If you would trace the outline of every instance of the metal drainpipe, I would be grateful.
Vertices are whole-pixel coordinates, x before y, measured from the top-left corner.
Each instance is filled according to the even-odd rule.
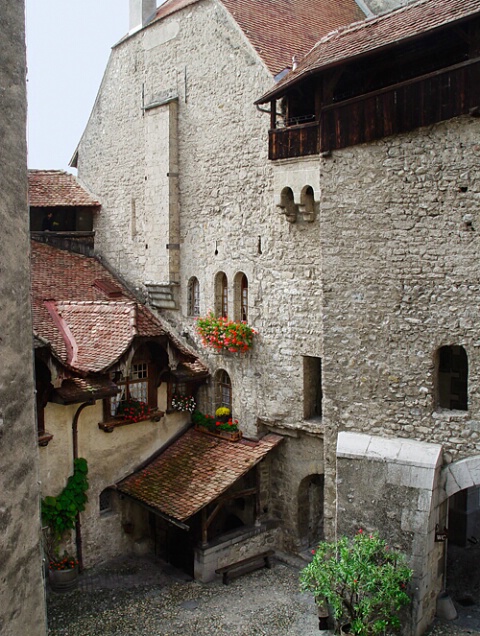
[[[79,417],[84,408],[95,404],[95,400],[93,399],[80,405],[75,413],[72,423],[72,433],[73,455],[73,462],[78,458],[78,423]],[[83,572],[83,558],[82,543],[81,530],[80,515],[78,512],[76,516],[75,528],[77,557],[79,564],[79,571]]]

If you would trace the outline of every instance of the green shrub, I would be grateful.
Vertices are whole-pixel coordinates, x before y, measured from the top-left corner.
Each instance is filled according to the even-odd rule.
[[[334,619],[335,630],[338,634],[342,625],[349,624],[351,632],[360,636],[370,636],[380,634],[400,626],[399,611],[411,601],[407,591],[407,586],[412,576],[412,570],[407,567],[405,555],[392,549],[375,533],[366,533],[360,530],[353,539],[343,537],[334,542],[321,542],[314,554],[312,562],[301,571],[300,576],[301,588],[314,594],[317,603],[327,605]]]

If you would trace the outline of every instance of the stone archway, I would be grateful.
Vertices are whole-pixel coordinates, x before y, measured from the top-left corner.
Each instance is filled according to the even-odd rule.
[[[446,509],[448,505],[448,539],[445,557],[446,561],[445,577],[447,590],[458,608],[475,605],[478,611],[480,604],[480,572],[477,565],[480,560],[480,456],[474,456],[459,461],[449,465],[443,469],[442,476],[444,483],[443,501]]]
[[[442,470],[442,480],[444,484],[443,501],[460,491],[471,487],[480,485],[480,455],[466,458],[448,465]]]

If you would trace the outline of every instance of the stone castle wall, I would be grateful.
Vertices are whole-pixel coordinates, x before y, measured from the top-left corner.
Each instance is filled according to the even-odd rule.
[[[390,435],[441,444],[454,460],[480,451],[480,405],[478,324],[480,300],[480,275],[477,264],[480,223],[478,212],[480,181],[477,170],[480,154],[478,139],[480,124],[476,119],[465,117],[407,134],[336,152],[321,164],[322,199],[321,206],[324,295],[324,346],[325,416],[340,430],[359,430],[376,435]],[[438,408],[435,395],[435,354],[444,345],[460,345],[466,349],[469,365],[468,411],[452,411]]]
[[[205,1],[153,25],[114,48],[93,113],[79,148],[79,176],[101,199],[103,206],[96,232],[97,249],[136,287],[142,288],[145,281],[164,282],[169,276],[168,256],[164,238],[153,242],[150,227],[165,227],[163,218],[173,219],[177,207],[179,219],[180,268],[178,295],[180,310],[168,315],[180,332],[186,331],[213,371],[224,368],[232,379],[234,412],[246,434],[255,434],[258,421],[290,427],[302,426],[303,355],[319,356],[321,351],[321,301],[318,222],[290,225],[277,209],[272,167],[267,160],[268,115],[260,113],[254,106],[255,99],[271,86],[272,78],[230,16],[218,5]],[[233,314],[233,278],[241,271],[247,276],[249,287],[249,323],[260,332],[253,351],[244,356],[212,354],[201,348],[194,331],[194,320],[186,316],[188,280],[195,275],[200,283],[200,307],[202,315],[214,307],[214,279],[220,270],[227,274],[229,285],[229,314]],[[161,119],[171,97],[178,98],[178,176],[167,176],[165,158],[172,149],[171,134],[153,134],[157,128],[149,123],[153,116]],[[178,206],[167,186],[172,178],[178,178]],[[136,235],[131,237],[132,199],[135,207]],[[157,172],[148,158],[158,155]],[[149,109],[142,113],[142,101]]]
[[[3,228],[0,238],[0,431],[0,514],[0,633],[5,636],[24,634],[42,636],[46,634],[45,604],[40,545],[39,491],[32,355],[32,329],[30,315],[29,237],[28,229],[26,145],[26,115],[24,3],[0,0],[0,85],[3,89],[0,104],[0,162],[2,166],[0,177],[0,219]]]

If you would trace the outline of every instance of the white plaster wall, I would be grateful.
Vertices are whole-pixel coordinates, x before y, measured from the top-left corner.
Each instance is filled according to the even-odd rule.
[[[115,428],[111,434],[98,428],[98,423],[103,421],[103,401],[97,401],[95,405],[85,408],[80,415],[78,422],[78,456],[87,459],[89,471],[88,503],[85,510],[81,515],[84,563],[87,567],[123,553],[131,549],[130,538],[123,532],[120,506],[116,506],[112,513],[100,514],[99,505],[100,493],[125,477],[162,447],[187,424],[190,415],[180,412],[168,413],[158,422],[147,420]],[[40,449],[42,494],[56,496],[61,492],[73,470],[72,420],[79,405],[65,406],[49,403],[45,410],[45,429],[54,436],[46,447]],[[164,395],[159,395],[159,405],[163,409],[164,405],[161,400]]]

